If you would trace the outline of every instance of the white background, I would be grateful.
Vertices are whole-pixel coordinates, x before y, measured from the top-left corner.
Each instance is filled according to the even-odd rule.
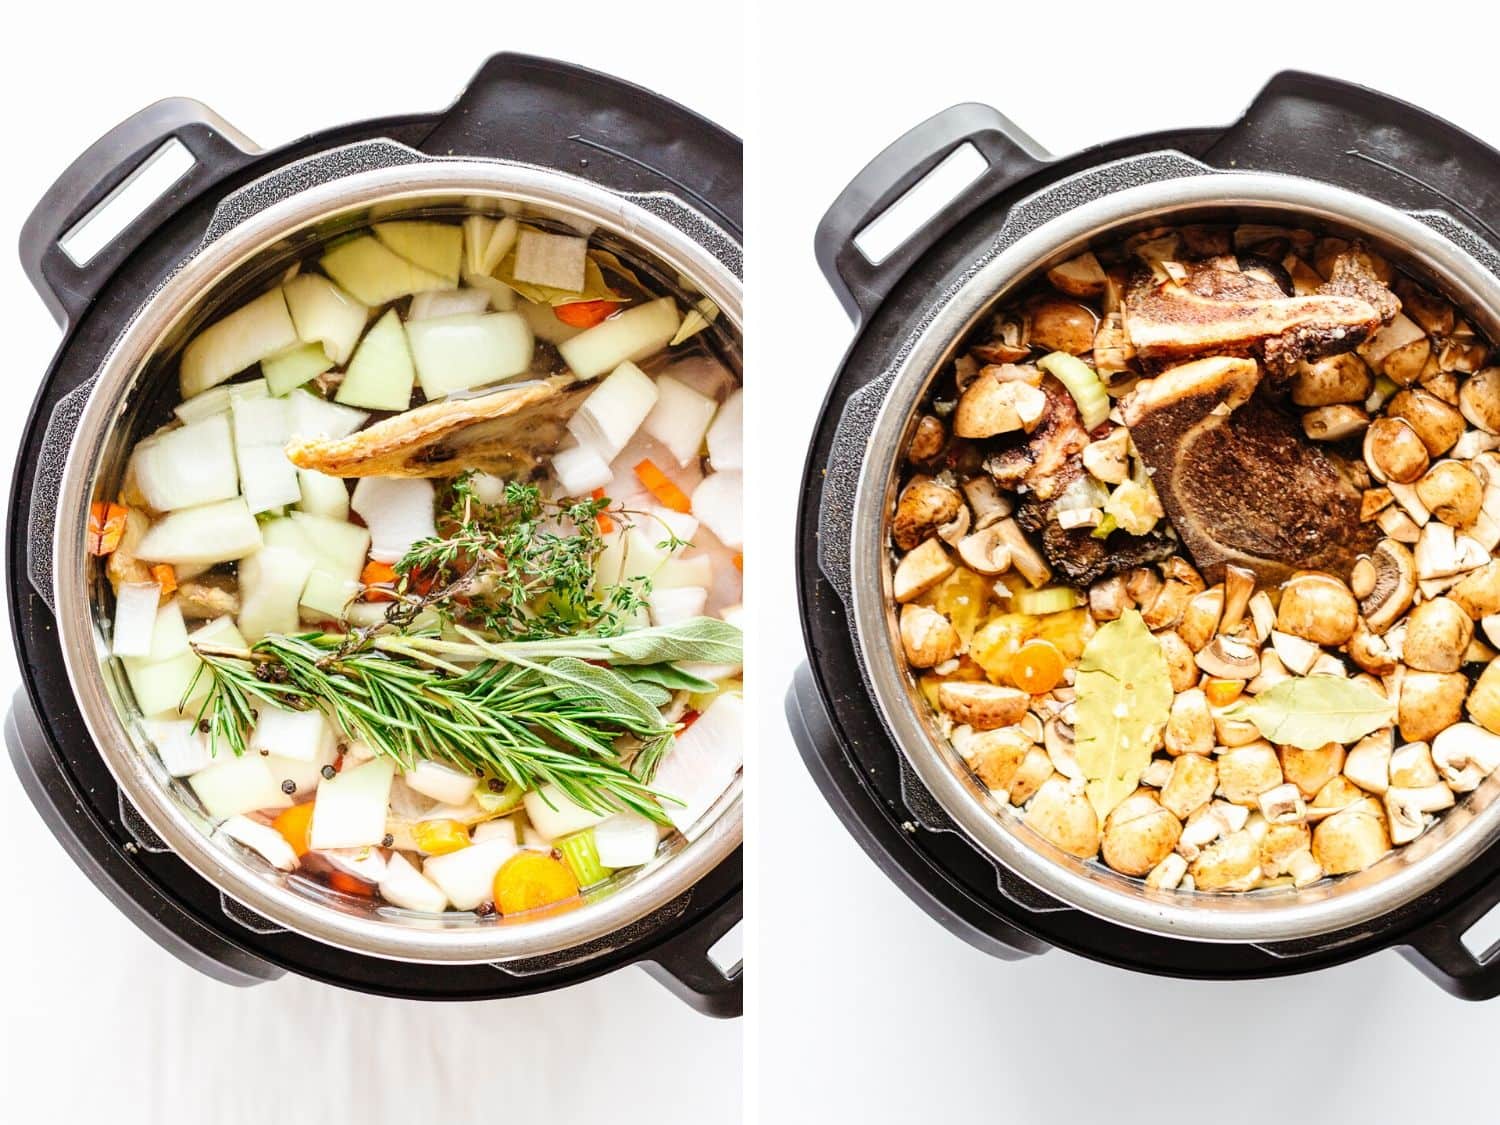
[[[1000,1121],[1010,1125],[1198,1119],[1229,1125],[1253,1121],[1494,1120],[1492,1076],[1500,1037],[1500,1003],[1471,1005],[1449,998],[1393,953],[1315,975],[1267,983],[1205,984],[1127,974],[1058,952],[1015,965],[990,960],[949,936],[890,884],[835,823],[772,718],[780,706],[766,693],[757,812],[759,979],[764,984],[755,1085],[763,1121]],[[759,669],[784,681],[802,653],[792,614],[792,499],[800,483],[802,448],[851,331],[812,261],[812,232],[825,207],[862,165],[902,131],[954,102],[991,103],[1055,154],[1137,132],[1233,121],[1272,72],[1288,67],[1327,72],[1386,90],[1500,144],[1500,116],[1488,71],[1423,41],[1441,23],[1474,44],[1492,41],[1495,18],[1453,9],[1433,24],[1408,4],[1213,5],[961,4],[928,0],[895,22],[847,20],[847,7],[804,4],[761,34],[760,99],[752,104],[751,318],[752,372],[781,389],[751,397],[751,425],[763,454],[761,517],[773,562],[752,567],[753,597],[770,610]]]
[[[0,929],[0,1002],[6,1041],[0,1076],[7,1120],[224,1125],[266,1121],[342,1123],[512,1121],[729,1122],[739,1120],[741,1023],[702,1019],[636,968],[550,996],[483,1004],[426,1005],[360,996],[294,979],[237,992],[200,977],[159,950],[110,907],[55,845],[6,768],[0,768],[6,922]],[[0,99],[13,108],[0,199],[7,403],[0,411],[0,470],[7,477],[27,405],[58,341],[58,331],[10,255],[23,217],[58,173],[108,127],[157,98],[184,94],[203,100],[263,147],[355,119],[442,109],[454,98],[487,55],[502,48],[562,57],[649,85],[743,134],[745,123],[738,9],[723,4],[697,10],[666,36],[659,22],[630,19],[628,5],[571,1],[564,6],[328,4],[257,1],[249,6],[190,4],[35,5],[0,40]],[[0,643],[0,698],[9,701],[16,681],[12,646]]]

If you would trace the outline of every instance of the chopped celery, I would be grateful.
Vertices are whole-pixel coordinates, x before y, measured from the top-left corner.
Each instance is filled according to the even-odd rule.
[[[487,784],[482,784],[474,791],[474,799],[485,813],[494,816],[504,815],[520,807],[525,793],[525,787],[513,782],[508,782],[500,792],[491,791]]]
[[[1025,588],[1014,593],[1014,607],[1017,612],[1035,616],[1039,616],[1073,609],[1081,603],[1081,597],[1077,590],[1063,586],[1052,586],[1033,589]]]
[[[1091,430],[1106,420],[1111,408],[1111,402],[1102,382],[1094,371],[1080,359],[1066,352],[1053,352],[1037,361],[1037,366],[1057,378],[1070,393],[1078,407],[1085,428]]]
[[[606,880],[614,870],[604,866],[599,860],[593,827],[583,831],[554,841],[554,845],[575,876],[580,888],[586,888]]]
[[[297,345],[287,351],[261,361],[261,370],[271,394],[275,396],[284,396],[294,389],[331,369],[334,365],[319,341]]]

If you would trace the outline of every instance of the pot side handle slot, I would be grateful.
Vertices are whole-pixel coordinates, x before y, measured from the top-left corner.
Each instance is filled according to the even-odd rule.
[[[815,253],[820,266],[847,313],[857,324],[870,315],[908,269],[952,228],[979,207],[1036,171],[1049,159],[1047,152],[998,111],[979,103],[965,103],[948,108],[899,137],[860,171],[824,214],[815,234]]]
[[[1500,909],[1500,880],[1493,879],[1433,922],[1405,937],[1399,951],[1428,977],[1453,996],[1468,1000],[1488,1000],[1500,995]]]
[[[64,327],[76,322],[103,284],[150,233],[204,189],[247,164],[259,149],[204,104],[188,98],[173,98],[154,103],[121,122],[82,153],[47,190],[23,224],[19,249],[23,268],[56,320]]]

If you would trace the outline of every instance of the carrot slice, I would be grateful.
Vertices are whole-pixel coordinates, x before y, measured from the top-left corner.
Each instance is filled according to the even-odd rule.
[[[1204,693],[1210,705],[1217,707],[1227,706],[1241,695],[1245,686],[1245,681],[1220,678],[1209,678],[1204,685]]]
[[[375,885],[366,882],[341,870],[334,870],[328,874],[328,881],[331,887],[345,893],[362,897],[375,897]]]
[[[391,591],[377,588],[394,586],[397,576],[395,569],[389,564],[372,560],[366,564],[361,573],[361,582],[366,588],[362,596],[363,600],[370,602],[395,600],[395,595]]]
[[[691,505],[690,498],[649,459],[644,459],[635,466],[634,471],[641,483],[665,508],[682,513],[690,513]]]
[[[161,587],[161,592],[163,597],[169,596],[177,590],[178,584],[174,567],[170,564],[156,564],[149,569],[153,578]]]
[[[572,327],[585,329],[595,326],[609,317],[616,308],[620,307],[617,302],[606,300],[572,302],[554,308],[554,313],[558,320]]]
[[[299,859],[310,849],[310,831],[314,802],[308,801],[287,808],[275,817],[271,826],[284,837]]]
[[[422,853],[430,855],[444,855],[460,850],[470,845],[471,841],[467,827],[458,820],[446,818],[418,821],[412,828],[414,841]]]
[[[96,502],[91,505],[87,533],[87,550],[92,555],[102,557],[110,554],[118,548],[127,527],[128,511],[124,506],[112,503]]]
[[[743,572],[743,553],[736,553],[732,559],[737,570]]]
[[[1050,642],[1042,639],[1034,639],[1023,644],[1012,659],[1010,666],[1011,675],[1017,686],[1030,694],[1040,694],[1049,691],[1061,681],[1065,665],[1064,659],[1058,648]]]
[[[549,854],[535,851],[520,851],[501,866],[494,879],[494,893],[496,908],[503,916],[541,908],[575,897],[579,894],[578,882],[567,865]]]
[[[608,515],[607,511],[601,510],[597,515],[598,530],[602,534],[609,534],[614,528],[614,520]],[[605,498],[604,488],[600,487],[592,491],[591,498],[595,500],[601,500]]]

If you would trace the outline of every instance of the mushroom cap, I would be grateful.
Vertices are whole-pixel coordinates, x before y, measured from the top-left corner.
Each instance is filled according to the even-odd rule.
[[[1390,537],[1379,542],[1370,557],[1376,571],[1374,586],[1369,595],[1360,602],[1360,610],[1370,631],[1377,635],[1385,633],[1409,608],[1416,591],[1416,566],[1411,551],[1403,544]]]
[[[1041,785],[1025,814],[1024,823],[1063,851],[1081,858],[1092,858],[1099,852],[1100,832],[1097,817],[1091,804],[1083,793],[1075,790],[1062,777],[1052,777]]]
[[[1407,617],[1404,643],[1402,647],[1403,661],[1412,668],[1432,672],[1457,672],[1463,662],[1464,653],[1473,637],[1473,619],[1454,601],[1446,597],[1436,597],[1421,603],[1413,608]]]
[[[1326,818],[1314,828],[1312,850],[1314,857],[1328,875],[1345,874],[1364,870],[1389,851],[1391,844],[1381,804],[1372,798],[1364,798]]]
[[[1109,867],[1124,874],[1145,876],[1172,851],[1181,835],[1182,824],[1174,814],[1162,807],[1154,793],[1142,788],[1128,797],[1111,811],[1104,824],[1101,849],[1102,858]]]

